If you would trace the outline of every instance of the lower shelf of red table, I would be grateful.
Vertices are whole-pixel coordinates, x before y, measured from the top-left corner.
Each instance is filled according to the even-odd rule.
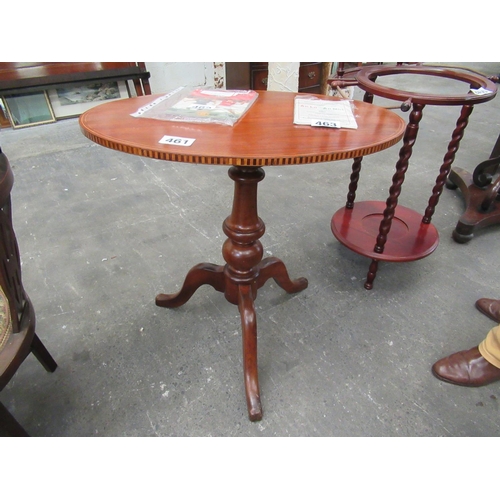
[[[404,206],[397,206],[384,249],[383,253],[376,253],[374,249],[379,231],[379,227],[383,217],[383,213],[386,208],[386,203],[381,201],[363,201],[354,203],[354,207],[350,210],[344,207],[338,210],[334,215],[331,222],[331,228],[334,235],[342,244],[356,253],[381,261],[403,262],[417,260],[425,257],[432,253],[438,246],[439,238],[436,228],[431,224],[422,224],[422,215]]]

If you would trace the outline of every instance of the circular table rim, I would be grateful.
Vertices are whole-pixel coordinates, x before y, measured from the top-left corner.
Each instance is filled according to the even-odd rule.
[[[456,105],[477,104],[489,101],[496,96],[497,88],[495,84],[485,76],[471,70],[463,68],[419,65],[415,66],[385,66],[368,66],[358,71],[356,77],[359,87],[363,90],[379,96],[395,100],[405,101],[411,99],[412,103],[438,105]],[[483,88],[491,92],[489,94],[479,95],[472,93],[461,95],[451,96],[422,93],[400,90],[378,84],[374,79],[381,76],[395,75],[396,74],[415,74],[442,77],[462,81],[468,83],[476,88]]]
[[[389,148],[398,143],[404,135],[406,124],[401,117],[401,130],[390,140],[383,143],[339,152],[332,151],[323,153],[313,153],[301,155],[280,155],[280,157],[264,155],[260,157],[206,155],[200,154],[181,153],[177,151],[168,151],[164,149],[146,148],[138,144],[124,144],[114,138],[95,134],[84,125],[86,114],[93,111],[95,107],[79,116],[79,122],[82,133],[90,140],[104,147],[126,153],[144,157],[175,162],[244,167],[254,167],[310,164],[344,160],[370,155]],[[374,106],[368,103],[362,103],[363,105]],[[302,94],[292,93],[296,95]]]

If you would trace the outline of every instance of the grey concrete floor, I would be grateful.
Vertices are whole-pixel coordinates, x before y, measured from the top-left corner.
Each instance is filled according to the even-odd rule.
[[[0,132],[0,145],[14,168],[15,182],[13,193],[14,221],[22,256],[24,284],[37,310],[37,332],[60,365],[56,373],[48,374],[31,355],[0,395],[2,401],[32,436],[500,436],[500,383],[473,389],[448,385],[432,377],[430,366],[442,356],[477,345],[494,324],[473,307],[479,297],[500,297],[497,247],[500,227],[482,229],[469,244],[457,244],[450,236],[465,206],[460,192],[444,189],[433,220],[440,234],[439,248],[426,259],[407,263],[382,263],[372,291],[363,288],[370,260],[343,247],[330,232],[331,215],[345,203],[351,161],[266,169],[266,178],[259,186],[259,214],[266,224],[264,252],[283,259],[292,278],[307,276],[309,288],[290,296],[270,281],[260,290],[256,301],[259,337],[259,370],[264,419],[253,424],[248,420],[243,385],[239,310],[210,287],[201,287],[187,304],[173,311],[155,307],[156,293],[177,291],[190,267],[200,262],[222,263],[223,221],[230,211],[233,187],[225,167],[168,163],[115,152],[92,143],[80,133],[77,118],[46,125]],[[399,203],[423,212],[459,114],[459,108],[427,106]],[[488,158],[500,130],[499,98],[475,107],[454,164],[471,171],[478,163]],[[386,199],[400,145],[365,158],[357,199]],[[456,63],[491,75],[500,71],[500,63]],[[416,91],[422,82],[418,76],[411,83]]]

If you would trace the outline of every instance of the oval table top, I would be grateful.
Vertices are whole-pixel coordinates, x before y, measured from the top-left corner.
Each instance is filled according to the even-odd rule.
[[[353,101],[357,129],[335,129],[293,124],[295,95],[303,97],[308,95],[286,92],[260,91],[259,96],[248,111],[234,126],[204,123],[177,122],[130,116],[136,111],[160,96],[152,95],[113,101],[94,107],[80,116],[80,126],[84,136],[105,147],[136,155],[171,161],[202,164],[214,164],[252,167],[305,164],[347,159],[372,154],[396,144],[404,134],[406,123],[400,116],[386,109],[359,101]],[[165,135],[196,139],[191,146],[182,146],[158,143]],[[338,98],[320,95],[321,99],[337,100]]]

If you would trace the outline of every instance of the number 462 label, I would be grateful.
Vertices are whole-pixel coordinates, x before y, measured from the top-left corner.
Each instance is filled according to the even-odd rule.
[[[321,120],[312,120],[311,125],[312,126],[320,127],[337,128],[341,128],[341,124],[335,121]]]
[[[163,144],[179,146],[190,146],[194,143],[195,139],[193,138],[188,138],[172,136],[165,135],[159,142],[159,143]]]

